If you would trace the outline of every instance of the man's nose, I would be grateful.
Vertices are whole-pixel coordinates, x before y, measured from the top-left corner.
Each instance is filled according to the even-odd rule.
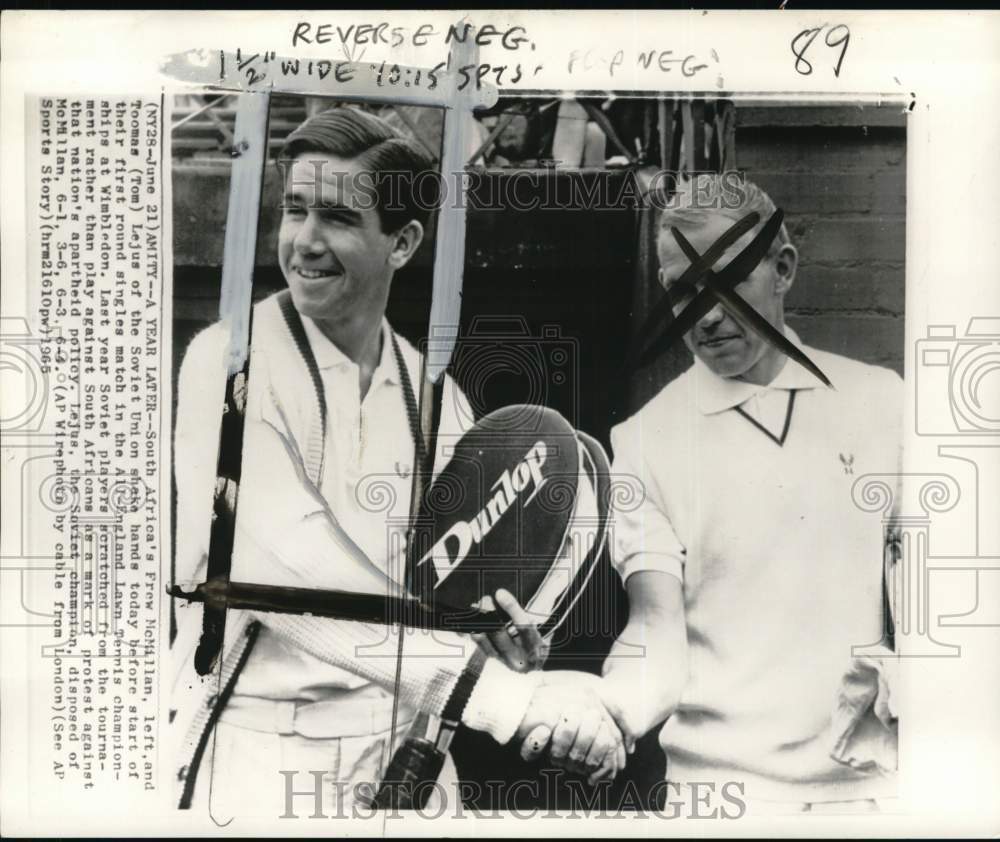
[[[721,322],[725,315],[725,311],[722,303],[717,301],[714,305],[698,322],[698,327],[702,329],[710,329],[716,327]]]
[[[313,254],[321,252],[324,246],[314,213],[309,212],[295,234],[294,241],[294,246],[298,252]]]

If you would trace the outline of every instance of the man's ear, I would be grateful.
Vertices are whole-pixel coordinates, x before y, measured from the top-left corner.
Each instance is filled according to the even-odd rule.
[[[660,285],[665,288],[665,280],[664,273],[662,268],[658,268],[657,273],[657,278]]]
[[[424,234],[424,228],[418,220],[411,220],[391,235],[394,240],[388,261],[390,266],[395,270],[400,269],[407,264],[421,244]]]
[[[776,276],[775,285],[775,294],[783,296],[790,290],[794,282],[796,274],[798,257],[797,250],[793,244],[785,243],[779,250],[773,259]]]

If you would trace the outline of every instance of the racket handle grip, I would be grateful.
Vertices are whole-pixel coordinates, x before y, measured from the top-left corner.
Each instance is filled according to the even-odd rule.
[[[408,737],[394,754],[381,784],[370,805],[371,809],[421,809],[426,806],[444,764],[445,752],[440,750],[433,741],[420,737]]]

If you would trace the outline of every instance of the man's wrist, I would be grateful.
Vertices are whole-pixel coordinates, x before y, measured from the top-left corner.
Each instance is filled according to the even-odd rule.
[[[462,717],[463,724],[470,728],[488,733],[499,743],[504,744],[511,740],[523,720],[535,691],[542,678],[542,672],[518,673],[509,668],[499,660],[491,657],[485,663],[480,676],[470,696]]]

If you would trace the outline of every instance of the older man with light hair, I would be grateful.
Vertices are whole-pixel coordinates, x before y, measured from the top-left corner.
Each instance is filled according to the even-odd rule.
[[[758,811],[775,807],[795,811],[868,808],[894,791],[893,775],[874,764],[850,764],[832,756],[831,723],[843,676],[852,663],[852,647],[881,641],[883,628],[883,525],[852,503],[852,487],[859,474],[897,471],[900,434],[901,380],[894,372],[806,346],[785,322],[785,298],[797,278],[798,253],[783,225],[762,260],[733,290],[830,378],[830,387],[763,337],[740,312],[718,301],[684,336],[695,362],[636,413],[611,431],[615,475],[634,475],[646,492],[640,507],[615,512],[614,563],[625,584],[630,604],[630,620],[606,661],[599,687],[630,733],[642,734],[664,722],[659,740],[668,757],[667,782],[671,785],[707,784],[741,797]],[[737,221],[756,211],[760,221],[721,255],[712,268],[719,273],[750,243],[776,209],[760,187],[712,176],[685,186],[663,211],[658,239],[659,277],[678,315],[701,289],[683,277],[691,262],[682,239],[703,254]]]

